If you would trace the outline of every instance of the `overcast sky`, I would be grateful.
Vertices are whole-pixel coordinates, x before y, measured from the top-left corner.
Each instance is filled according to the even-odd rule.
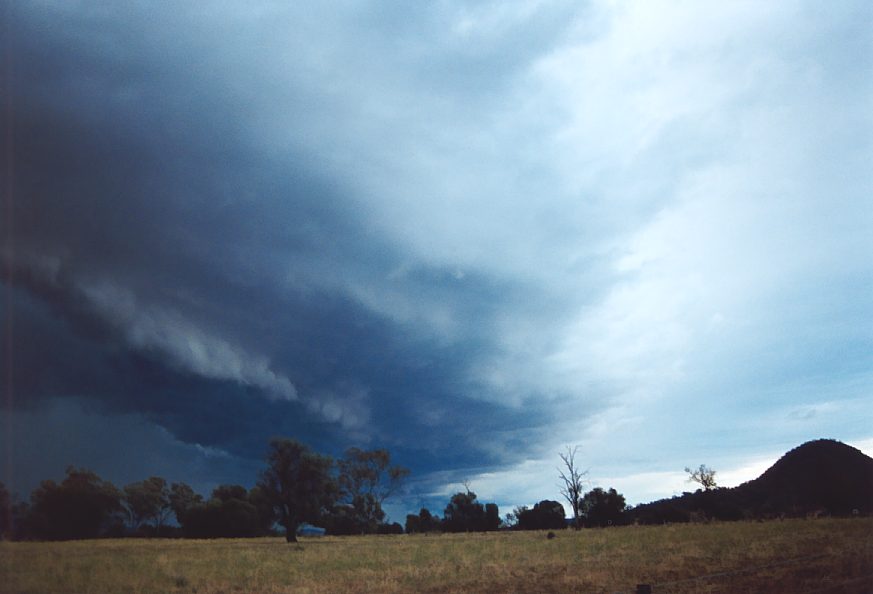
[[[392,509],[395,520],[424,503],[438,512],[462,481],[505,513],[515,505],[556,498],[558,451],[575,444],[592,486],[617,487],[632,504],[689,490],[682,468],[706,462],[728,486],[754,477],[787,450],[815,437],[835,438],[873,452],[873,4],[865,1],[777,2],[98,2],[5,2],[3,21],[3,345],[3,480],[25,497],[40,478],[61,478],[67,464],[86,466],[121,485],[156,473],[207,492],[218,483],[254,484],[270,436],[291,436],[334,456],[350,446],[385,447],[414,472],[407,493]]]

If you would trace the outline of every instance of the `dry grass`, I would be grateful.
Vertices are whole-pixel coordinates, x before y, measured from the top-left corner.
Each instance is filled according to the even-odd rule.
[[[442,535],[335,537],[305,540],[301,546],[287,545],[282,539],[192,540],[106,540],[57,543],[0,543],[0,592],[29,593],[58,592],[139,594],[165,592],[184,594],[374,592],[633,592],[637,583],[654,584],[653,592],[809,592],[850,593],[873,592],[873,533],[873,518],[846,520],[827,519],[758,523],[723,523],[619,528],[562,532],[550,541],[543,532]],[[689,582],[667,583],[722,572],[740,572]]]

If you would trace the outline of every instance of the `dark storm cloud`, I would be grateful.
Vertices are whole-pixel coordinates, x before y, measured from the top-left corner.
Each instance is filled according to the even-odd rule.
[[[13,138],[14,232],[2,255],[12,271],[16,410],[45,411],[58,396],[96,404],[104,414],[137,414],[169,430],[175,438],[251,459],[261,457],[267,437],[293,434],[322,449],[337,451],[352,443],[388,445],[417,470],[488,466],[522,445],[515,436],[505,439],[505,452],[480,448],[483,432],[535,429],[542,414],[470,400],[469,364],[493,348],[484,332],[498,297],[514,290],[510,285],[425,265],[404,268],[408,259],[364,218],[353,187],[328,172],[300,137],[278,153],[256,145],[250,101],[259,102],[244,70],[233,71],[233,51],[245,54],[253,49],[198,28],[195,16],[109,5],[86,5],[81,12],[46,4],[11,9],[11,89],[14,118],[4,122]],[[444,307],[452,321],[451,339],[419,331],[421,321],[409,303]],[[282,111],[302,119],[312,97],[291,85]],[[374,279],[392,277],[399,302],[376,293],[362,297]],[[361,300],[383,300],[382,308]]]
[[[728,3],[446,2],[384,3],[7,3],[4,27],[4,188],[8,189],[0,255],[5,265],[6,319],[14,322],[15,403],[7,418],[19,416],[32,426],[67,416],[84,429],[116,419],[157,450],[190,457],[191,469],[209,451],[211,473],[226,459],[230,476],[250,466],[273,434],[293,435],[333,453],[350,444],[388,446],[420,477],[416,489],[441,498],[459,478],[471,478],[484,497],[517,492],[516,505],[552,497],[554,454],[567,443],[580,443],[591,460],[639,488],[648,472],[684,467],[686,453],[732,447],[724,462],[739,468],[750,449],[735,426],[789,445],[820,435],[866,438],[861,405],[869,402],[870,307],[870,101],[868,4],[850,1],[823,11],[795,2],[761,5]]]

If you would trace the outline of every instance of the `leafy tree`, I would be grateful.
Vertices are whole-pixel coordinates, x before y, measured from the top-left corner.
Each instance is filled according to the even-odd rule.
[[[517,522],[517,528],[521,530],[532,530],[561,529],[565,528],[565,511],[562,505],[558,501],[542,500],[531,509],[525,507],[517,508],[515,514]]]
[[[245,501],[248,497],[248,493],[245,487],[241,485],[219,485],[213,489],[212,498],[224,502],[234,499]]]
[[[488,507],[477,501],[477,495],[467,488],[466,492],[460,492],[453,495],[444,512],[443,528],[448,532],[490,531],[498,529],[500,521],[497,504],[488,504]]]
[[[121,495],[117,488],[109,482],[101,480],[95,473],[85,469],[77,469],[71,466],[67,468],[65,479],[59,484],[50,480],[44,481],[31,493],[31,504],[28,517],[29,527],[35,537],[51,540],[65,540],[97,537],[108,528],[110,523],[117,518],[122,509],[120,501]]]
[[[256,487],[250,492],[240,485],[221,485],[215,488],[210,499],[205,503],[186,485],[181,485],[176,488],[177,502],[181,501],[177,514],[185,536],[198,538],[241,537],[261,536],[269,533],[273,524],[272,505],[265,497],[262,490]]]
[[[405,532],[408,534],[413,534],[423,532],[421,529],[421,519],[419,515],[415,514],[407,514],[406,518],[405,527]]]
[[[612,488],[605,492],[602,488],[598,487],[585,494],[582,501],[582,506],[588,526],[601,526],[615,525],[623,523],[623,514],[626,506],[625,497]]]
[[[362,530],[359,518],[359,514],[351,504],[335,504],[320,517],[318,522],[314,522],[325,529],[328,534],[335,535],[348,535],[361,534]]]
[[[716,471],[708,467],[704,464],[701,464],[698,468],[694,469],[685,466],[685,471],[689,476],[686,482],[694,482],[700,484],[705,491],[709,491],[717,486],[715,478]]]
[[[520,521],[522,517],[530,513],[531,509],[527,506],[517,506],[511,513],[506,515],[506,525],[518,530],[533,529],[522,526],[521,521]]]
[[[419,514],[421,529],[421,531],[426,533],[439,531],[442,523],[438,516],[433,516],[429,510],[425,508],[421,508]]]
[[[389,535],[396,535],[403,534],[403,526],[396,522],[390,524],[386,523],[381,524],[378,529],[378,534]]]
[[[370,494],[360,496],[356,496],[353,500],[352,507],[357,532],[364,533],[374,533],[378,531],[386,516],[385,512],[375,497]]]
[[[268,468],[262,473],[259,486],[268,497],[276,513],[279,522],[285,529],[287,542],[297,542],[296,531],[301,523],[317,521],[333,503],[337,496],[337,485],[330,473],[334,463],[331,458],[315,453],[303,444],[294,440],[284,439],[273,439],[270,443],[270,450],[267,458]]]
[[[399,490],[410,471],[406,468],[396,465],[391,465],[390,453],[384,449],[368,451],[353,447],[346,451],[343,458],[337,462],[339,473],[339,483],[342,499],[353,508],[358,531],[363,532],[376,532],[386,515],[382,508],[384,501]]]
[[[256,508],[257,512],[259,527],[259,534],[265,535],[273,533],[273,529],[276,518],[275,513],[269,495],[264,491],[262,487],[255,485],[248,493],[248,501]]]
[[[578,530],[580,527],[580,523],[582,500],[582,496],[586,480],[587,470],[583,471],[577,464],[576,457],[578,450],[578,446],[571,447],[567,446],[565,452],[559,454],[564,467],[558,467],[559,477],[561,481],[560,490],[561,495],[568,501],[573,512],[574,528]]]
[[[500,526],[502,521],[500,518],[498,505],[494,503],[485,503],[485,514],[483,531],[496,531]]]
[[[16,501],[12,503],[10,512],[11,520],[10,532],[7,532],[7,537],[13,540],[22,540],[34,537],[34,533],[31,527],[31,511],[29,503],[25,501]]]
[[[12,532],[12,504],[11,497],[4,484],[0,481],[0,540],[10,536]]]
[[[249,500],[247,489],[240,485],[220,485],[213,490],[212,496],[206,506],[208,518],[212,524],[211,529],[214,535],[218,537],[247,537],[260,535],[261,523],[258,510]]]
[[[151,477],[143,481],[130,484],[124,487],[124,504],[127,509],[133,528],[137,529],[145,522],[152,522],[156,532],[160,533],[161,528],[172,510],[170,498],[170,490],[165,479],[158,477]]]
[[[477,526],[481,523],[484,516],[484,506],[476,501],[476,494],[468,490],[465,492],[459,492],[452,496],[444,511],[443,527],[446,532],[462,532],[475,531]]]
[[[188,485],[184,483],[173,483],[170,488],[169,500],[171,508],[179,524],[184,527],[186,523],[186,518],[189,511],[194,508],[203,505],[203,497],[197,493]]]
[[[441,524],[440,518],[433,516],[429,510],[422,507],[418,514],[408,514],[406,520],[406,532],[410,534],[415,533],[423,533],[436,532],[440,530]]]

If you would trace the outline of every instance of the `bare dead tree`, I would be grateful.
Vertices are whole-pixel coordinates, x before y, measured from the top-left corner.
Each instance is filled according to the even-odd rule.
[[[571,448],[568,444],[564,453],[558,453],[563,463],[563,467],[558,467],[559,476],[561,480],[560,491],[561,495],[566,499],[572,508],[574,521],[573,524],[577,531],[580,527],[580,515],[584,488],[588,471],[580,469],[575,459],[578,451],[578,445]]]
[[[702,464],[698,468],[694,469],[685,466],[685,472],[689,474],[688,482],[694,482],[700,484],[704,490],[709,491],[717,486],[715,478],[716,471]]]

